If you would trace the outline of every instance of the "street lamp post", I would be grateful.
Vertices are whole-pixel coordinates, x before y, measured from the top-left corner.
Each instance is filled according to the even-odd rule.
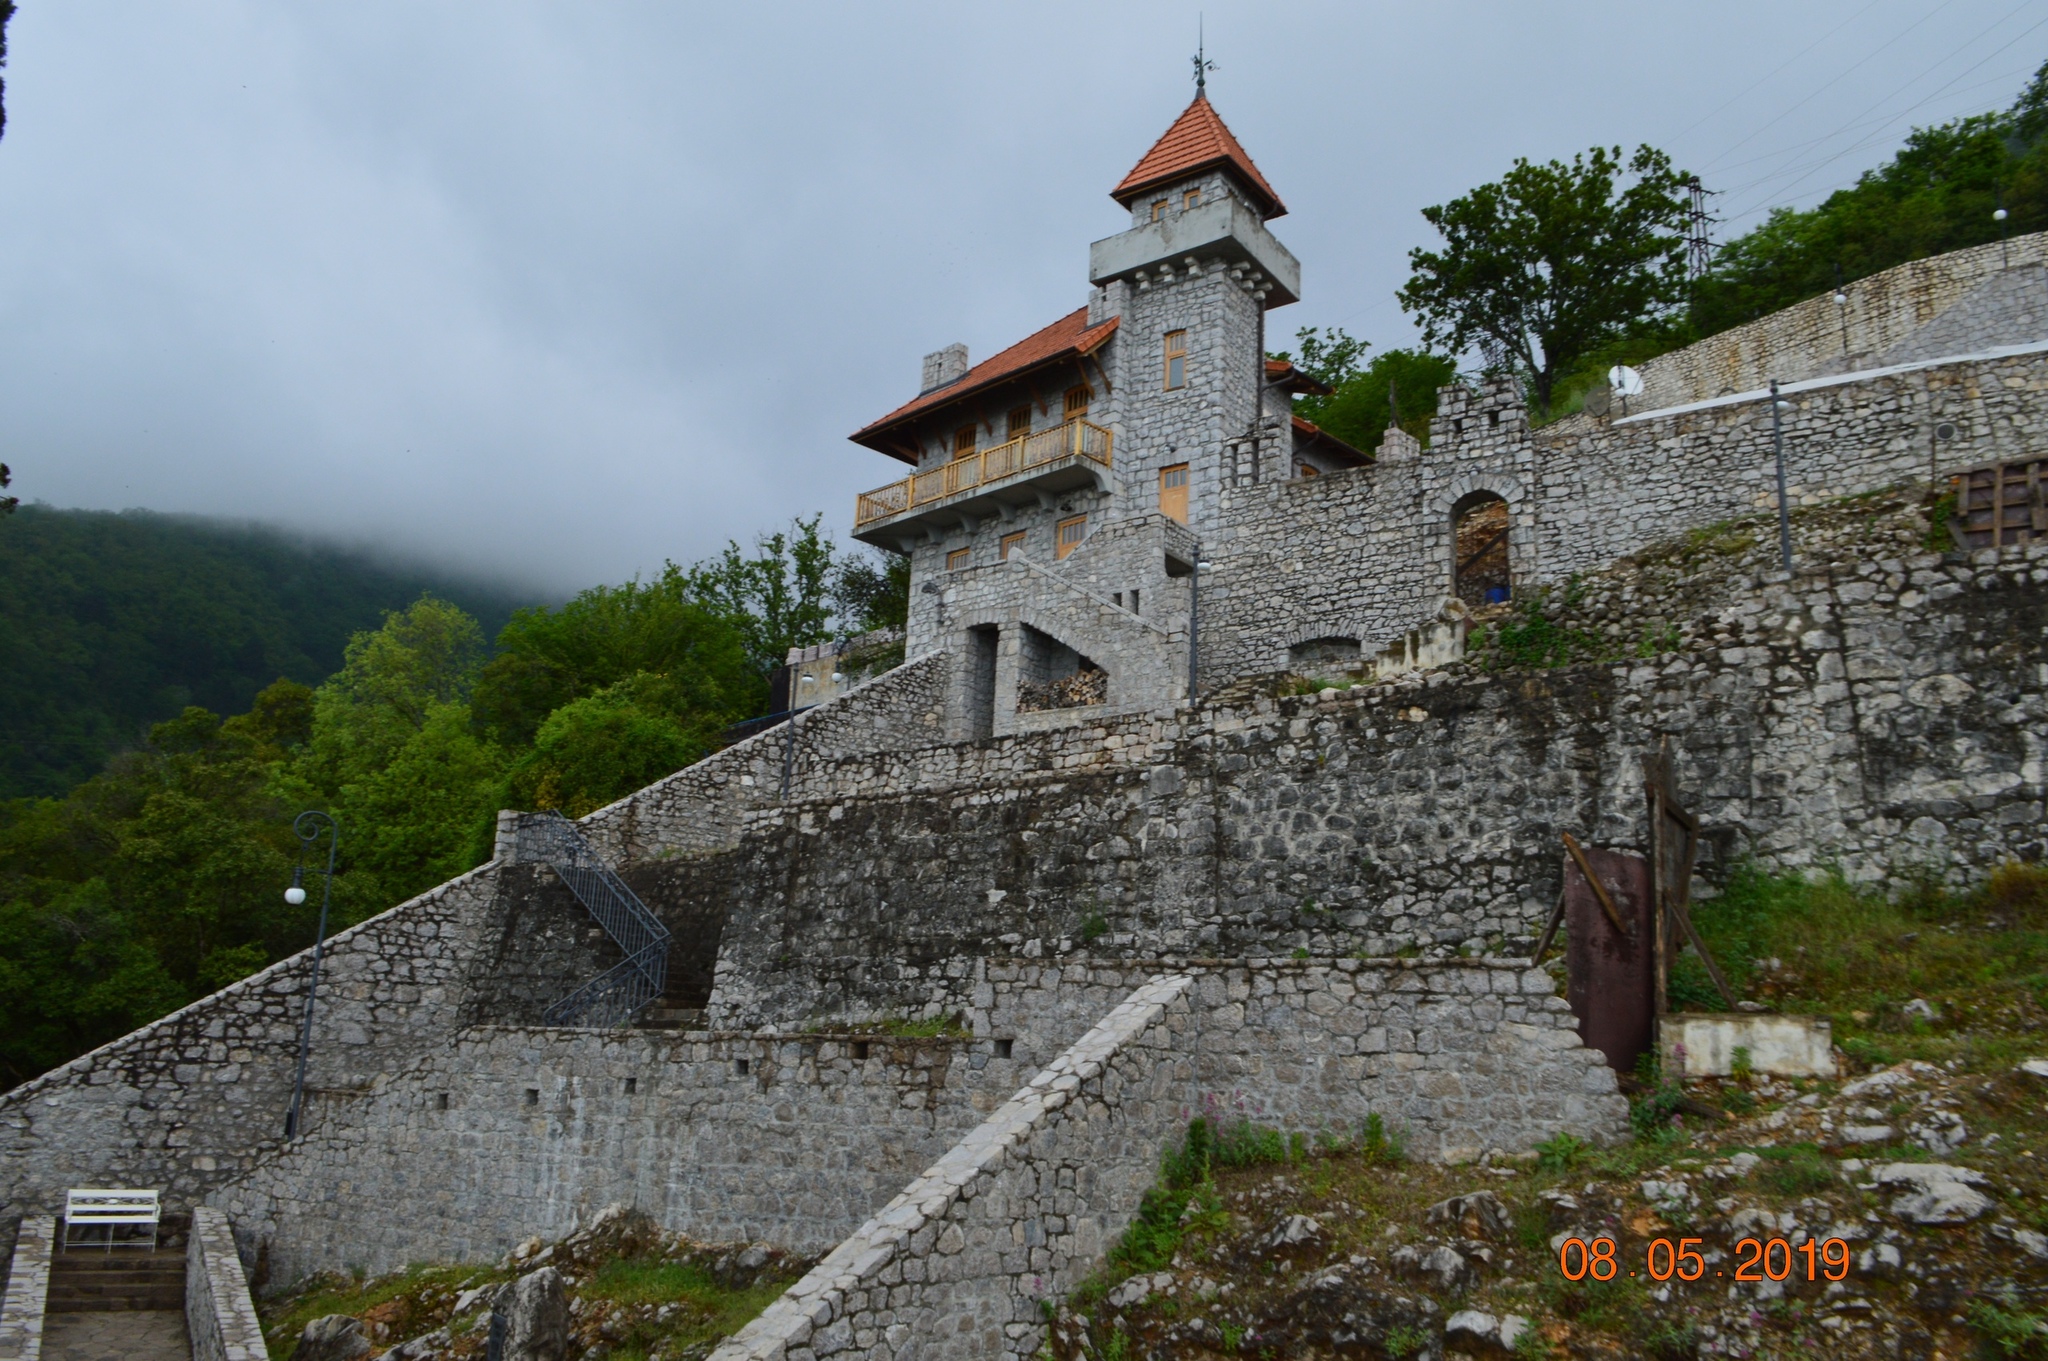
[[[285,1138],[290,1139],[297,1137],[301,1117],[304,1087],[317,991],[324,948],[324,942],[339,835],[337,822],[325,812],[307,810],[294,819],[293,830],[301,844],[301,860],[284,895],[285,901],[292,906],[304,904],[307,895],[303,883],[305,854],[315,849],[323,829],[329,840],[327,863],[324,873],[322,900],[311,967],[311,975],[303,1016],[292,1098],[285,1119]]]
[[[1782,412],[1790,407],[1790,403],[1779,401],[1779,380],[1771,379],[1769,387],[1773,427],[1775,467],[1782,565],[1788,577],[1793,572],[1792,544],[1789,520],[1789,505],[1782,433]]]

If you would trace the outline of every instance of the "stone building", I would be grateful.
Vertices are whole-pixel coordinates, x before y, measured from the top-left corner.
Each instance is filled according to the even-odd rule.
[[[1131,216],[1130,229],[1091,244],[1087,304],[977,365],[959,343],[925,356],[919,395],[851,436],[855,442],[911,464],[911,476],[858,498],[855,537],[912,555],[913,589],[907,647],[912,655],[943,649],[957,660],[953,732],[966,739],[1072,722],[1061,710],[1141,711],[1187,695],[1190,597],[1204,546],[1223,523],[1224,488],[1361,467],[1368,458],[1291,413],[1291,394],[1314,390],[1312,379],[1264,359],[1266,311],[1298,300],[1301,267],[1266,225],[1286,212],[1281,199],[1202,93],[1111,192]]]
[[[716,1358],[1029,1357],[1043,1338],[1044,1302],[1083,1281],[1136,1211],[1165,1145],[1199,1111],[1336,1137],[1380,1116],[1423,1158],[1626,1132],[1617,1082],[1529,952],[1560,887],[1560,833],[1613,849],[1646,847],[1641,755],[1665,747],[1715,872],[1742,854],[1787,870],[1829,864],[1860,880],[1937,866],[1959,883],[2048,850],[2048,237],[1908,264],[1647,364],[1637,409],[1588,411],[1534,430],[1512,382],[1446,387],[1426,445],[1395,430],[1375,451],[1349,450],[1291,415],[1305,378],[1263,359],[1263,312],[1297,296],[1299,268],[1266,229],[1282,202],[1202,97],[1114,191],[1134,224],[1092,248],[1088,305],[978,367],[956,346],[928,358],[920,395],[855,436],[916,471],[860,501],[859,536],[913,555],[912,611],[899,665],[893,638],[790,657],[791,717],[562,829],[507,811],[491,860],[326,942],[300,1123],[284,1132],[314,966],[304,951],[0,1096],[0,1214],[21,1225],[0,1355],[18,1354],[51,1215],[70,1186],[147,1186],[205,1217],[280,1284],[309,1271],[494,1257],[531,1233],[557,1237],[624,1200],[680,1231],[830,1253]],[[1495,673],[1460,663],[1470,609],[1577,575],[1597,661]],[[561,1003],[638,964],[580,900],[601,861],[663,931],[661,983],[615,1027],[562,1021]],[[1769,542],[1724,523],[1774,510],[1779,456],[1798,519],[1790,574]],[[1953,548],[1922,507],[1967,472],[1951,521]],[[1350,689],[1243,683],[1340,672],[1370,681]],[[1721,547],[1672,568],[1688,537]]]

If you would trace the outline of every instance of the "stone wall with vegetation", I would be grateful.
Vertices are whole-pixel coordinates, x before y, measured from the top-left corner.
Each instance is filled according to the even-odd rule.
[[[1311,479],[1235,487],[1224,498],[1225,515],[1204,548],[1215,564],[1202,578],[1201,664],[1205,687],[1287,667],[1291,649],[1310,640],[1347,639],[1369,657],[1429,617],[1453,588],[1452,516],[1463,498],[1490,493],[1508,502],[1508,555],[1516,590],[1524,592],[1600,569],[1652,542],[1775,507],[1774,431],[1768,402],[1744,400],[1697,410],[1609,418],[1575,415],[1531,433],[1518,386],[1503,381],[1444,390],[1427,450],[1396,441],[1373,466]],[[1909,482],[1934,483],[1965,467],[2024,456],[2048,442],[2048,344],[2033,352],[1929,368],[1793,392],[1781,420],[1790,493],[1795,506],[1808,507]]]
[[[1766,574],[1776,528],[1767,518],[1683,539],[1492,619],[1464,664],[1383,684],[1305,695],[1240,692],[1196,713],[1112,720],[1055,733],[877,756],[801,780],[793,804],[748,815],[712,1004],[719,1025],[903,1014],[949,1005],[978,956],[1266,956],[1527,949],[1557,893],[1563,831],[1610,847],[1639,847],[1644,833],[1640,758],[1669,739],[1682,793],[1705,822],[1704,893],[1736,858],[1753,855],[1778,868],[1840,867],[1858,881],[1924,870],[1973,881],[2006,859],[2042,857],[2048,545],[1968,555],[1926,551],[1941,532],[1913,494],[1821,507],[1796,519],[1808,568],[1790,582]]]

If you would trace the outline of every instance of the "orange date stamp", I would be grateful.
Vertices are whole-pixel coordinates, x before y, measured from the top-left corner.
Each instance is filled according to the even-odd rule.
[[[1714,1270],[1711,1276],[1741,1282],[1784,1281],[1797,1277],[1803,1266],[1805,1281],[1841,1281],[1849,1274],[1851,1246],[1840,1237],[1794,1244],[1782,1237],[1763,1239],[1748,1237],[1733,1243],[1732,1271]],[[1647,1241],[1642,1272],[1657,1281],[1698,1281],[1708,1276],[1709,1262],[1699,1249],[1705,1240],[1697,1237],[1658,1237]],[[1614,1238],[1600,1237],[1589,1242],[1572,1236],[1558,1246],[1559,1271],[1567,1280],[1612,1280],[1622,1271]]]

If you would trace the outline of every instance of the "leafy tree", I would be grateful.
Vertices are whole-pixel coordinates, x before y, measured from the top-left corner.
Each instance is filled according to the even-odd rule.
[[[710,751],[726,718],[695,707],[692,695],[665,677],[644,672],[558,708],[542,724],[531,751],[515,765],[508,779],[509,806],[558,809],[571,817],[583,816],[696,761]]]
[[[1936,127],[1915,129],[1892,160],[1863,174],[1856,183],[1808,210],[1776,209],[1761,225],[1723,245],[1691,302],[1692,333],[1710,335],[1831,290],[1838,276],[1849,281],[1916,259],[1999,240],[2000,235],[2048,230],[2048,64],[2043,65],[2009,111],[1961,118]],[[2002,225],[1993,216],[2001,205],[2010,215]]]
[[[19,497],[0,496],[0,515],[11,514],[16,510],[19,504]],[[5,463],[0,463],[0,492],[10,486],[12,481],[11,470]],[[0,0],[0,4],[8,3],[8,0]],[[0,43],[0,47],[4,47],[4,43]],[[4,118],[0,118],[0,122],[4,122]]]
[[[788,650],[825,641],[832,616],[833,544],[820,530],[822,515],[793,521],[790,531],[759,535],[754,556],[747,558],[735,540],[717,557],[698,564],[687,573],[688,588],[698,601],[727,617],[742,633],[749,662],[762,678],[784,664]]]
[[[833,581],[832,596],[834,608],[848,636],[883,629],[902,629],[907,625],[911,561],[907,555],[877,550],[872,555],[850,558],[840,563]]]
[[[1688,176],[1673,169],[1666,154],[1644,145],[1624,162],[1620,148],[1594,148],[1567,164],[1555,160],[1539,165],[1520,158],[1503,178],[1422,213],[1445,239],[1442,250],[1411,250],[1412,277],[1398,295],[1404,309],[1418,318],[1428,343],[1459,353],[1478,347],[1492,368],[1521,373],[1540,409],[1548,412],[1556,378],[1589,351],[1651,322],[1684,300]]]
[[[482,669],[472,707],[478,728],[510,747],[531,743],[544,720],[558,708],[644,672],[664,676],[675,692],[675,712],[700,713],[721,726],[753,711],[765,693],[764,681],[748,667],[746,633],[726,611],[700,602],[683,570],[670,563],[655,582],[593,587],[557,609],[537,608],[517,612],[498,637],[499,655]]]
[[[0,527],[0,798],[34,794],[58,796],[100,773],[113,753],[141,746],[149,727],[194,704],[224,715],[244,712],[262,688],[281,676],[310,686],[339,669],[348,639],[428,592],[459,605],[495,634],[520,597],[378,562],[348,551],[303,543],[274,532],[148,512],[67,511],[26,503]]]
[[[1402,349],[1388,350],[1361,365],[1358,361],[1369,345],[1349,337],[1340,327],[1321,334],[1314,328],[1302,328],[1297,334],[1298,359],[1292,359],[1301,371],[1334,388],[1329,396],[1299,396],[1293,405],[1299,414],[1353,447],[1369,452],[1377,448],[1397,409],[1401,428],[1426,442],[1430,420],[1436,412],[1438,389],[1456,379],[1455,360],[1423,351]],[[1272,357],[1291,359],[1286,351]]]

